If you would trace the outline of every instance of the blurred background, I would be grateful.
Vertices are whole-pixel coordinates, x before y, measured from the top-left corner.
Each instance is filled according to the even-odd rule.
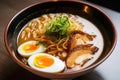
[[[103,6],[110,9],[120,12],[120,4],[119,0],[85,0],[92,3],[97,4],[101,6]]]

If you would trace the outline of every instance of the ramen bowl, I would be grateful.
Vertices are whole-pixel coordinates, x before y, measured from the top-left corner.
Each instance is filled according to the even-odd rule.
[[[89,72],[106,60],[109,57],[113,50],[116,44],[116,31],[114,26],[112,22],[108,16],[100,9],[95,6],[82,1],[63,0],[61,1],[46,1],[31,5],[25,8],[16,14],[11,20],[7,26],[5,30],[4,38],[5,44],[11,58],[14,61],[19,65],[30,72],[39,76],[46,77],[44,78],[57,79],[72,79],[87,73]],[[99,30],[102,36],[104,45],[101,54],[96,60],[95,62],[88,66],[82,69],[68,72],[52,73],[39,71],[34,69],[27,65],[23,63],[20,55],[18,55],[17,48],[18,48],[17,43],[17,39],[19,34],[21,30],[24,26],[25,25],[31,20],[40,16],[44,14],[48,14],[51,13],[65,13],[70,14],[77,15],[91,23]],[[88,23],[87,25],[89,25]]]

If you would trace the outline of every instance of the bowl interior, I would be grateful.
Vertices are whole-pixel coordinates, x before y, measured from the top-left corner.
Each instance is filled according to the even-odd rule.
[[[36,18],[44,14],[53,13],[68,13],[72,14],[77,15],[86,19],[93,23],[93,24],[97,26],[97,27],[100,31],[101,32],[104,39],[104,48],[102,54],[99,58],[95,63],[91,65],[93,67],[84,70],[82,71],[87,71],[87,70],[92,68],[99,64],[103,61],[109,56],[112,51],[112,50],[114,47],[116,39],[116,35],[114,27],[109,18],[103,13],[98,9],[93,7],[88,4],[82,2],[68,1],[59,1],[55,2],[51,2],[39,3],[28,7],[19,12],[11,21],[7,28],[5,37],[6,41],[7,49],[8,49],[10,54],[12,57],[12,58],[16,58],[14,60],[21,65],[26,68],[30,68],[22,65],[25,65],[21,63],[21,58],[17,53],[17,38],[18,34],[24,25],[31,20],[31,19]],[[83,72],[81,71],[77,71],[78,73]],[[85,11],[85,9],[87,6],[87,11]],[[17,58],[17,62],[16,60]]]

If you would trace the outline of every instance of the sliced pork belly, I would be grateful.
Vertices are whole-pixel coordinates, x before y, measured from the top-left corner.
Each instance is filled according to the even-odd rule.
[[[93,44],[88,44],[86,45],[79,45],[75,47],[69,52],[69,56],[68,56],[66,61],[67,65],[67,67],[71,68],[75,66],[75,65],[79,65],[82,66],[88,61],[93,58],[93,54],[98,51],[98,48],[92,45]]]

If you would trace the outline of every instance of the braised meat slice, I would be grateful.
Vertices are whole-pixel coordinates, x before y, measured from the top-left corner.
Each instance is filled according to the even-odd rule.
[[[69,51],[74,47],[81,44],[87,44],[87,42],[92,41],[94,37],[95,39],[96,35],[90,35],[86,33],[81,31],[76,30],[72,32],[69,38],[68,43],[69,50],[67,51]]]
[[[66,60],[67,66],[69,68],[75,67],[75,65],[79,65],[82,66],[88,61],[93,58],[94,53],[98,51],[98,48],[92,45],[93,44],[88,44],[86,45],[79,45],[75,47],[70,51],[68,56]]]

